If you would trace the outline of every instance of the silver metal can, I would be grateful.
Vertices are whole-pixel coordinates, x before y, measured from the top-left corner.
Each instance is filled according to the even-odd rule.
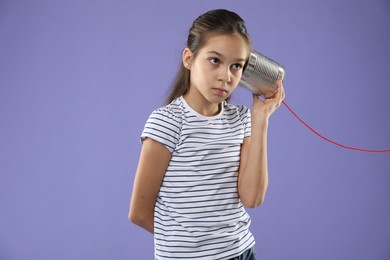
[[[260,96],[262,95],[266,98],[272,97],[277,91],[276,84],[276,80],[284,80],[285,72],[284,67],[275,61],[267,57],[256,51],[252,50],[247,64],[243,72],[240,83],[241,86],[249,90],[253,93]]]

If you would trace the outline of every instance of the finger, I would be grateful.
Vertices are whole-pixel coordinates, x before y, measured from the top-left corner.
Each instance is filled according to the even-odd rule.
[[[284,100],[286,95],[285,94],[285,90],[283,86],[282,85],[283,96],[282,100]]]
[[[281,81],[279,79],[276,83],[276,89],[277,87],[275,94],[271,97],[267,99],[274,102],[275,102],[278,107],[280,105],[280,101],[282,96]]]
[[[280,94],[280,100],[279,98],[280,103],[284,100],[285,96],[285,92],[282,81],[278,81],[280,89],[279,88]]]
[[[276,89],[272,95],[273,96],[265,97],[265,99],[270,100],[278,100],[280,95],[280,82],[278,82],[281,80],[279,80],[277,81],[276,81],[275,85]]]
[[[253,104],[260,102],[261,102],[261,101],[258,95],[254,94],[252,95],[253,99]]]
[[[276,83],[277,91],[275,97],[275,99],[279,101],[282,96],[283,92],[282,94],[283,90],[282,92],[283,87],[282,86],[282,82],[281,80],[277,80]]]

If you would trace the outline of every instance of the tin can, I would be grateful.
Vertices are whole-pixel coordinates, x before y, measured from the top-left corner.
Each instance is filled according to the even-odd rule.
[[[283,66],[275,61],[256,51],[252,50],[248,62],[245,67],[240,81],[240,85],[245,88],[249,90],[253,93],[259,96],[263,96],[266,98],[272,97],[277,91],[276,84],[276,80],[284,80],[285,70]]]

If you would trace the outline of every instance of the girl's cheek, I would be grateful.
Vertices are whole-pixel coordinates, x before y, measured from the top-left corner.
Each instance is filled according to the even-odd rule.
[[[232,76],[233,74],[235,78],[239,78],[240,80],[242,73],[242,71],[240,70],[236,71],[233,71],[232,74]]]

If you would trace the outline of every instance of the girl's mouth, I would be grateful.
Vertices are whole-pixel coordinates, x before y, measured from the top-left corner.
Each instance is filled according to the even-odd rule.
[[[223,96],[227,94],[228,93],[227,90],[226,90],[223,88],[213,88],[213,92],[218,95],[221,96]]]

